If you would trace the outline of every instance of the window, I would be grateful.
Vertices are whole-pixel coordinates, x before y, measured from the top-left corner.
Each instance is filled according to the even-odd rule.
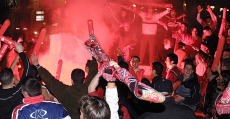
[[[44,15],[38,15],[40,16],[36,16],[36,21],[44,21]]]
[[[44,11],[36,11],[36,21],[44,21]]]
[[[39,14],[44,14],[44,11],[36,11],[37,16]]]

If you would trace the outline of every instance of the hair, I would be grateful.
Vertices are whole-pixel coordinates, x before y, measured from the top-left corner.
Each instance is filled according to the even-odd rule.
[[[223,65],[227,67],[227,70],[230,70],[230,58],[225,58],[227,59],[223,59]]]
[[[124,69],[129,70],[129,66],[126,62],[122,61],[121,61],[117,64],[122,68],[126,68]]]
[[[226,88],[230,80],[230,70],[223,70],[222,72],[221,70],[221,75],[223,79],[224,83],[224,85]]]
[[[140,81],[143,83],[149,86],[150,86],[150,81],[146,78],[144,78]]]
[[[208,44],[204,42],[201,42],[201,45],[203,45],[207,47],[208,49]]]
[[[205,30],[211,31],[211,27],[207,26],[206,26],[202,29]]]
[[[6,68],[2,69],[2,71],[0,73],[0,81],[4,87],[5,86],[11,84],[14,77],[13,72],[10,68]]]
[[[186,25],[184,26],[188,28],[188,24],[185,22],[180,23]]]
[[[30,69],[28,73],[28,76],[32,76],[37,77],[38,73],[36,66],[32,65],[30,65]]]
[[[196,54],[199,58],[204,60],[205,62],[206,60],[209,56],[201,50],[199,50],[197,54]]]
[[[209,15],[205,16],[205,19],[211,19],[211,17],[212,16]]]
[[[172,45],[174,42],[172,38],[165,38],[163,42],[163,44],[167,43],[168,41],[171,42]]]
[[[178,62],[178,56],[176,54],[172,53],[166,56],[169,57],[170,61],[174,61],[173,65],[174,64],[177,64]]]
[[[91,60],[87,60],[86,67],[89,67],[91,65],[92,61]]]
[[[228,49],[224,49],[224,52],[230,52],[230,48],[226,48]]]
[[[153,62],[152,65],[152,69],[155,70],[157,75],[161,76],[163,71],[163,65],[159,62]]]
[[[22,89],[27,92],[30,97],[34,97],[40,95],[41,95],[41,84],[38,78],[36,77],[35,77],[30,76],[26,77],[21,81]]]
[[[77,69],[79,68],[75,69],[74,69],[71,74],[71,79],[73,80],[74,84],[82,84],[84,80],[85,76],[85,72],[81,69]]]
[[[189,62],[191,62],[192,64],[193,61],[189,59],[185,59],[183,60],[181,61],[186,63]]]
[[[214,75],[218,75],[220,74],[216,71],[214,72],[211,70],[211,73]],[[208,65],[206,70],[206,72],[209,67],[211,69],[212,65],[211,63],[210,65]]]
[[[140,58],[137,56],[132,56],[132,58],[137,58],[139,61],[140,63]]]
[[[86,118],[89,119],[110,119],[110,114],[111,114],[109,106],[106,102],[106,101],[98,97],[86,95],[84,96],[82,96],[79,100],[80,106],[80,110],[81,110],[83,114],[83,118],[86,119]]]
[[[191,32],[195,27],[197,30],[198,33],[199,31],[198,27],[194,26],[191,28]]]
[[[178,47],[179,49],[185,47],[183,46],[187,46],[182,42],[179,42],[178,45]]]

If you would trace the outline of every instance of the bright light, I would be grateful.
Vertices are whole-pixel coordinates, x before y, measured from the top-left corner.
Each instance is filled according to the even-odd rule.
[[[27,30],[27,28],[23,28],[23,30]]]
[[[37,34],[37,31],[35,31],[34,34]]]
[[[133,3],[133,7],[136,7],[135,3],[134,5]]]
[[[229,11],[229,9],[226,10]]]
[[[20,30],[20,28],[16,28],[16,30]]]
[[[155,10],[157,10],[156,8]]]
[[[36,14],[41,15],[39,14],[44,14],[44,11],[36,11]]]
[[[66,1],[65,2],[66,4]]]
[[[36,21],[44,21],[44,15],[37,15],[36,17]]]
[[[170,8],[165,8],[168,9]]]
[[[220,8],[220,11],[224,10],[222,9],[224,8]]]
[[[183,5],[186,6],[186,3]]]
[[[214,9],[216,7],[214,6],[210,6],[210,8]]]

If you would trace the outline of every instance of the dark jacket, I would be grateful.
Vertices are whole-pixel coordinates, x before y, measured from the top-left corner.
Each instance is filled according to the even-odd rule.
[[[185,100],[179,102],[178,104],[183,105],[185,105],[189,107],[194,111],[195,110],[197,105],[201,102],[202,97],[201,96],[201,91],[198,81],[197,77],[195,73],[192,73],[189,78],[184,81],[183,82],[183,78],[184,74],[182,74],[178,77],[178,80],[182,81],[181,82],[181,83],[175,91],[175,95],[179,95],[186,98],[185,99]]]
[[[219,39],[217,35],[214,33],[213,32],[211,36],[207,36],[203,41],[205,43],[207,43],[207,46],[209,50],[211,57],[214,57],[215,52],[216,52]]]
[[[207,113],[211,114],[211,112],[210,112],[213,107],[214,103],[215,105],[215,101],[216,99],[218,94],[219,94],[217,90],[217,83],[216,78],[219,76],[217,76],[213,77],[213,78],[210,82],[209,81],[206,89],[205,101],[204,106],[204,114],[208,114]]]
[[[138,119],[196,119],[196,116],[194,112],[189,108],[183,105],[179,105],[175,104],[175,101],[173,97],[169,97],[162,103],[154,103],[150,106],[152,106],[152,110],[149,110],[149,112],[146,112],[139,117]]]
[[[11,119],[11,115],[15,107],[17,107],[19,105],[23,98],[23,96],[21,92],[21,81],[19,81],[19,82],[15,87],[7,89],[0,89],[0,119]],[[29,66],[30,66],[28,58],[27,58],[25,53],[24,52],[20,52],[22,53],[19,53],[19,55],[23,63],[23,65],[24,69],[23,74],[21,79],[25,78],[28,74],[29,70]]]
[[[155,87],[154,84],[159,80],[163,78],[164,79],[162,76],[155,76],[152,80],[152,84],[150,85],[153,89]]]
[[[42,80],[43,80],[50,92],[57,96],[64,108],[65,108],[72,119],[79,119],[80,117],[79,105],[78,101],[81,96],[89,94],[88,93],[88,88],[89,84],[98,71],[98,66],[96,60],[92,60],[92,64],[89,67],[89,71],[88,80],[86,83],[80,84],[75,84],[71,86],[67,85],[64,84],[56,79],[55,78],[55,77],[50,74],[50,72],[45,69],[46,68],[40,67],[38,70],[38,72]]]

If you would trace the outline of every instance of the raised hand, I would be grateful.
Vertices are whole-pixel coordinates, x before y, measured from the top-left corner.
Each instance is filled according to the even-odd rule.
[[[212,12],[212,10],[210,6],[211,5],[208,5],[206,10],[209,12]]]
[[[19,53],[23,52],[23,47],[21,43],[15,42],[14,41],[15,46],[15,50]]]
[[[110,61],[109,64],[109,66],[114,66],[112,67],[119,68],[120,67],[117,62],[113,61]]]
[[[197,8],[199,13],[203,11],[203,7],[202,9],[200,5],[199,4]]]
[[[39,64],[38,61],[38,59],[35,51],[35,55],[31,54],[30,59],[33,65],[35,66]]]
[[[118,51],[117,56],[121,56],[122,52],[120,48],[117,48]]]

